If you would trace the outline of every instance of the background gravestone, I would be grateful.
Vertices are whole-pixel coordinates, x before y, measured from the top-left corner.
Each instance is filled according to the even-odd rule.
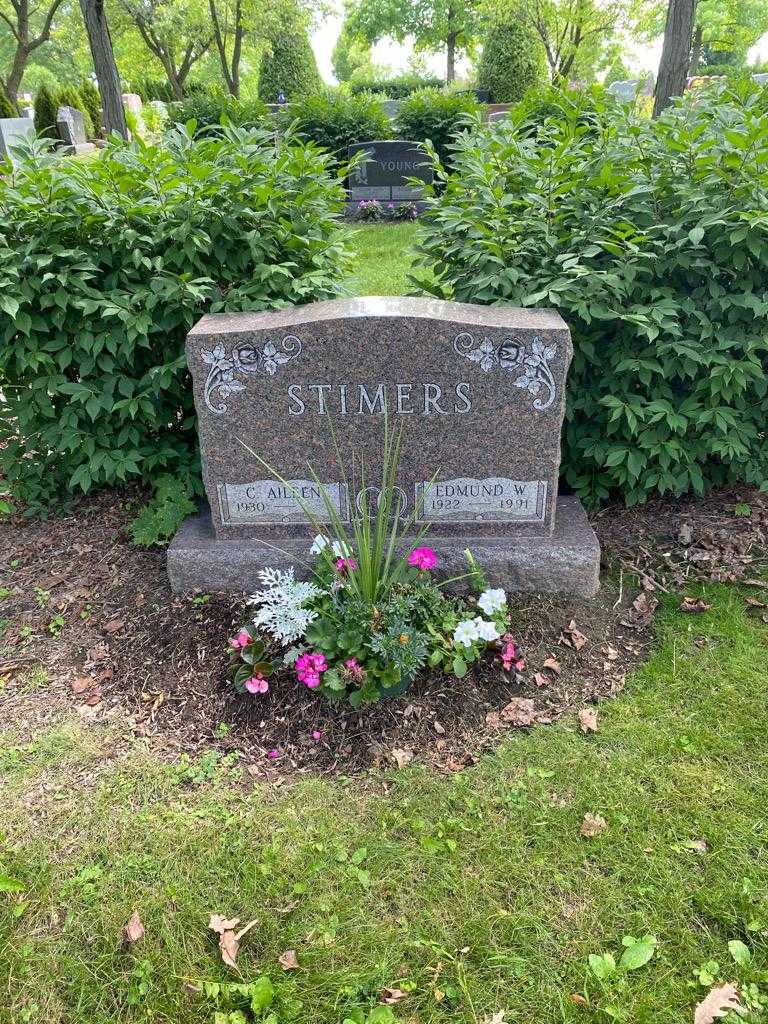
[[[386,140],[363,143],[355,143],[349,146],[348,155],[350,159],[359,152],[364,152],[368,157],[359,163],[350,173],[348,184],[350,205],[355,208],[360,201],[376,200],[383,203],[420,202],[423,198],[423,190],[410,184],[408,178],[418,178],[426,184],[432,184],[433,170],[426,154],[418,143],[404,140]]]
[[[204,480],[210,511],[185,523],[168,552],[169,571],[174,589],[252,589],[261,566],[304,560],[312,530],[297,493],[322,522],[329,517],[309,466],[318,474],[339,516],[346,521],[360,504],[363,484],[350,469],[364,457],[369,499],[377,498],[385,411],[393,427],[403,427],[403,451],[396,485],[401,511],[430,526],[429,539],[446,570],[460,572],[469,546],[496,580],[513,589],[594,593],[598,585],[599,547],[578,500],[557,495],[566,376],[572,352],[569,330],[555,311],[473,306],[429,299],[367,298],[318,303],[276,312],[208,315],[193,328],[187,341],[187,359],[193,377]],[[330,420],[337,435],[347,476],[339,465]]]
[[[59,136],[69,154],[80,154],[94,151],[96,147],[87,141],[84,119],[82,112],[76,108],[68,106],[62,106],[57,109],[56,125]]]
[[[25,117],[20,118],[0,118],[0,157],[6,157],[15,165],[16,161],[11,151],[17,144],[27,138],[33,137],[35,132],[33,120]]]
[[[614,96],[624,102],[630,102],[634,100],[640,88],[641,84],[639,80],[627,80],[625,81],[615,81],[608,86],[608,93]]]

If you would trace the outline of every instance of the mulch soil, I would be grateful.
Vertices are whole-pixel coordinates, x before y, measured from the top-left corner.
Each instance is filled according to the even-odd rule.
[[[358,710],[330,704],[285,673],[265,696],[237,695],[226,682],[227,639],[243,620],[244,603],[231,595],[174,597],[167,584],[164,550],[140,550],[127,539],[126,527],[144,496],[131,490],[81,498],[66,514],[43,521],[16,516],[0,524],[0,726],[25,743],[74,712],[94,728],[109,723],[116,745],[141,735],[158,755],[173,761],[184,753],[194,760],[204,751],[237,752],[250,777],[279,781],[305,774],[354,774],[380,764],[404,764],[416,758],[451,773],[471,764],[508,729],[552,721],[614,696],[622,688],[626,673],[647,655],[658,592],[683,594],[701,581],[760,581],[767,563],[768,497],[748,490],[720,492],[699,500],[658,501],[636,509],[606,508],[595,520],[608,570],[597,599],[518,596],[512,606],[513,631],[526,660],[526,670],[512,679],[490,660],[462,681],[427,673],[402,697]]]

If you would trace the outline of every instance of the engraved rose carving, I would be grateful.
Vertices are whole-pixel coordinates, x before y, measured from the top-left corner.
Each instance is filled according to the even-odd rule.
[[[233,347],[231,357],[228,357],[223,344],[218,342],[211,351],[201,351],[202,362],[211,366],[204,387],[204,398],[207,408],[212,412],[219,415],[227,412],[226,400],[231,394],[245,390],[246,386],[236,375],[255,374],[273,376],[277,373],[280,366],[297,357],[302,352],[302,343],[298,337],[288,334],[278,344],[268,341],[260,348],[252,342],[240,342]]]
[[[545,346],[538,337],[534,338],[528,353],[524,344],[510,338],[504,338],[497,349],[487,337],[477,342],[470,332],[461,332],[454,340],[454,351],[480,366],[480,370],[487,373],[496,367],[506,372],[518,374],[514,382],[514,386],[525,390],[534,397],[533,407],[540,412],[546,409],[555,401],[556,387],[549,363],[557,354],[557,346]]]

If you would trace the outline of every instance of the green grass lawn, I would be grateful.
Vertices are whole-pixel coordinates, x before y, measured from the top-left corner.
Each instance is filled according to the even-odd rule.
[[[225,995],[206,997],[201,982],[239,979],[221,966],[207,917],[212,911],[259,922],[243,939],[238,961],[245,982],[268,974],[276,991],[272,1023],[337,1024],[354,1009],[374,1005],[385,986],[406,993],[393,1007],[396,1020],[433,1024],[482,1024],[504,1008],[504,1021],[543,1024],[613,1020],[669,1024],[693,1021],[693,1007],[713,978],[758,982],[768,967],[767,755],[768,629],[747,613],[740,591],[720,585],[704,591],[713,608],[701,615],[684,615],[668,600],[658,623],[658,651],[616,700],[602,705],[598,734],[583,736],[573,721],[511,735],[476,766],[454,776],[438,776],[417,765],[359,779],[307,780],[280,790],[246,785],[235,768],[208,763],[195,786],[148,754],[140,740],[124,739],[122,753],[95,728],[74,724],[20,745],[7,735],[0,747],[5,852],[0,870],[20,883],[20,891],[0,895],[0,1021],[105,1024],[146,1021],[180,1024],[241,1024],[252,1017],[214,1016],[228,1007]],[[659,942],[651,962],[637,971],[620,971],[602,987],[587,979],[587,957],[607,951],[620,956],[623,937],[651,935]],[[136,908],[147,932],[131,951],[120,951],[119,931]],[[578,831],[586,812],[603,816],[608,828],[591,840]],[[753,952],[750,964],[737,966],[727,948],[739,939]],[[277,958],[289,948],[297,952],[299,969],[283,972]]]
[[[350,241],[356,256],[346,288],[354,295],[401,295],[413,290],[407,279],[411,267],[410,248],[415,238],[417,227],[411,222],[390,224],[355,225],[349,227]]]

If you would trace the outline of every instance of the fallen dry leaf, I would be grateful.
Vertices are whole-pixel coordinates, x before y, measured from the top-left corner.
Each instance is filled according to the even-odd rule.
[[[715,1024],[716,1020],[725,1016],[729,1011],[739,1009],[741,1005],[736,986],[731,982],[712,988],[705,998],[695,1007],[694,1024]]]
[[[608,644],[604,650],[604,655],[607,661],[616,661],[619,657],[619,652],[615,648]]]
[[[700,598],[693,598],[688,596],[684,596],[679,606],[680,610],[687,613],[702,613],[711,609],[713,604],[707,602]]]
[[[528,698],[516,697],[511,700],[499,713],[500,719],[509,724],[520,727],[530,726],[536,722],[536,715],[534,701]]]
[[[748,596],[745,599],[745,601],[748,606],[762,609],[764,608],[768,608],[768,604],[755,598]]]
[[[103,628],[105,632],[112,634],[120,630],[125,624],[124,620],[120,618],[115,618],[106,622]]]
[[[441,735],[444,735],[446,731],[444,727],[439,721],[435,720],[433,725],[435,732]]]
[[[138,911],[134,911],[127,923],[122,930],[122,945],[127,948],[138,942],[144,935],[145,931],[139,915]]]
[[[408,992],[405,991],[398,988],[385,987],[382,991],[380,998],[380,1003],[391,1005],[396,1004],[408,997]]]
[[[598,710],[595,708],[582,708],[578,713],[581,731],[585,734],[598,731]]]
[[[502,1010],[495,1013],[490,1017],[485,1020],[484,1024],[505,1024],[504,1019],[506,1010]]]
[[[533,678],[536,685],[540,687],[548,687],[551,683],[551,679],[546,675],[542,672],[537,672],[539,673],[535,673]]]
[[[577,651],[581,650],[583,646],[587,643],[587,637],[577,629],[575,620],[571,620],[568,626],[562,632],[559,639],[560,643]]]
[[[575,1004],[581,1006],[587,1006],[588,1002],[585,997],[578,993],[571,993],[569,999]]]
[[[655,596],[650,595],[646,592],[641,592],[632,603],[626,618],[622,620],[622,624],[630,627],[637,628],[645,626],[649,624],[658,605],[658,600]]]
[[[709,847],[707,841],[703,839],[690,840],[686,845],[687,849],[701,855],[708,853]]]
[[[391,752],[392,759],[393,759],[399,768],[403,768],[413,760],[415,756],[413,750],[395,748]]]
[[[236,968],[236,959],[242,937],[257,924],[257,920],[254,919],[237,932],[233,931],[240,923],[240,918],[227,919],[219,914],[211,914],[208,927],[219,935],[219,945],[222,961],[229,967]]]
[[[70,683],[70,687],[73,693],[78,694],[84,693],[94,682],[89,676],[80,676]]]
[[[560,662],[555,658],[550,656],[543,662],[543,669],[551,671],[556,675],[560,675],[562,670]]]
[[[97,688],[94,692],[89,695],[85,700],[85,703],[90,706],[95,706],[100,704],[102,697],[100,689]]]
[[[299,968],[299,964],[295,950],[289,949],[279,956],[278,961],[283,970],[286,971],[294,970]]]
[[[607,827],[607,821],[600,815],[587,812],[584,816],[580,829],[580,834],[587,838],[592,838],[604,831]]]

